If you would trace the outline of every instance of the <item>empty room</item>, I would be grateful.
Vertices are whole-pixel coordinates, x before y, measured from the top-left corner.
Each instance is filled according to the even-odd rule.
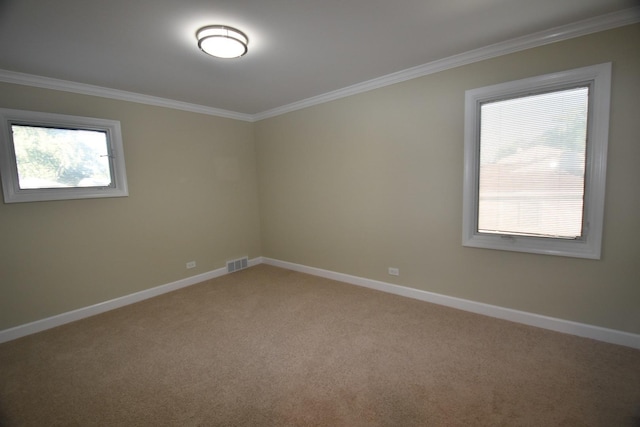
[[[284,1],[118,0],[2,0],[0,12],[0,426],[640,426],[640,166],[640,7],[636,0],[525,1],[515,0]]]

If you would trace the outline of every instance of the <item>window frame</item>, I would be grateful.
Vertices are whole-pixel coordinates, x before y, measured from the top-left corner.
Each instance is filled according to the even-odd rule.
[[[128,188],[125,165],[120,122],[113,120],[40,112],[10,109],[0,109],[0,175],[5,203],[12,203],[95,198],[124,197],[128,196]],[[12,125],[22,125],[38,127],[49,127],[76,130],[87,130],[105,132],[107,139],[107,146],[112,182],[109,186],[24,189],[19,187],[18,171],[12,132]]]
[[[610,103],[611,62],[595,65],[468,90],[465,93],[465,120],[463,202],[463,228],[462,244],[466,247],[471,247],[573,257],[593,259],[600,259],[603,228]],[[577,239],[554,238],[478,232],[478,219],[480,158],[480,108],[483,103],[504,99],[516,98],[539,93],[560,90],[580,85],[589,85],[589,107],[587,123],[587,146],[585,170],[585,182],[582,236]]]

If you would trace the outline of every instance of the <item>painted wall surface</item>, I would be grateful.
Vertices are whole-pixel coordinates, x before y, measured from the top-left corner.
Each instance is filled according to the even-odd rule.
[[[0,107],[113,119],[121,122],[130,197],[8,204],[0,203],[0,330],[94,304],[219,268],[224,267],[225,261],[247,255],[251,258],[261,255],[253,124],[239,121],[127,102],[0,83]],[[198,262],[195,269],[186,270],[185,263],[192,260]]]
[[[114,119],[121,122],[130,196],[123,198],[0,204],[0,330],[59,314],[223,267],[228,258],[263,256],[486,303],[640,334],[640,214],[640,119],[640,54],[637,48],[640,25],[634,25],[476,63],[272,118],[255,124],[133,103],[0,83],[0,107]],[[461,246],[464,90],[609,61],[613,63],[612,106],[602,260],[596,261],[469,248]],[[388,276],[387,267],[400,268],[400,277]],[[186,261],[196,260],[196,269],[185,270]]]
[[[258,172],[263,256],[524,311],[640,334],[640,166],[640,25],[633,25],[487,60],[256,122]],[[602,260],[589,260],[462,247],[464,90],[605,62],[613,62],[612,100]],[[400,268],[399,278],[387,274],[388,267]]]

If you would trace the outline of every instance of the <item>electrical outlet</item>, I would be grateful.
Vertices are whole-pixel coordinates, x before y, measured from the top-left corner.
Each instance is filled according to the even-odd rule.
[[[196,263],[195,261],[191,261],[186,263],[186,267],[187,269],[191,269],[196,267]]]
[[[388,274],[391,275],[395,276],[399,276],[399,270],[400,269],[396,268],[389,267],[388,270]]]

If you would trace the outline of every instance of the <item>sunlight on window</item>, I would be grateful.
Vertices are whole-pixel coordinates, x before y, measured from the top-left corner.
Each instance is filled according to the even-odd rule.
[[[481,105],[479,194],[478,207],[478,231],[501,234],[567,238],[572,239],[581,237],[582,230],[585,178],[586,139],[589,87],[581,87],[485,103]]]
[[[59,188],[70,187],[106,187],[111,185],[112,181],[108,154],[107,137],[106,132],[80,129],[70,129],[13,124],[11,127],[17,165],[19,188],[24,189]]]

